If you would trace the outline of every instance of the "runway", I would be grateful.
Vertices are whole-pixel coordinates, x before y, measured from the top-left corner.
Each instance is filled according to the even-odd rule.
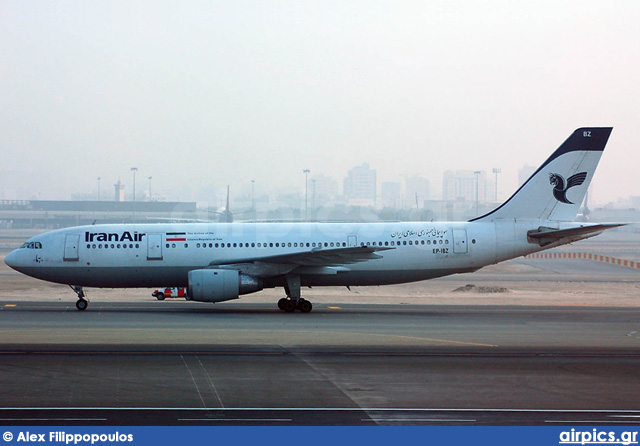
[[[0,421],[6,424],[203,425],[363,425],[574,424],[587,423],[640,425],[640,308],[383,305],[317,305],[311,314],[284,314],[272,305],[236,302],[213,305],[176,301],[129,303],[91,303],[87,312],[77,312],[73,302],[25,302],[0,301]]]

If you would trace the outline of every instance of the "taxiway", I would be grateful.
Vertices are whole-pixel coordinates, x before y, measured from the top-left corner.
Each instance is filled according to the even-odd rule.
[[[233,303],[212,305],[184,302],[92,303],[87,312],[78,312],[72,302],[28,302],[8,301],[0,303],[0,373],[4,382],[0,390],[0,420],[14,424],[314,424],[519,424],[640,423],[640,309],[594,307],[318,305],[311,314],[284,314],[271,305]]]

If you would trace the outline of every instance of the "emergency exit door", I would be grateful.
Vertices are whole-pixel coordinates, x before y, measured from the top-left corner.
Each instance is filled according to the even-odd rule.
[[[457,254],[466,253],[468,252],[467,241],[467,230],[453,230],[453,252]]]
[[[148,250],[147,259],[150,260],[163,260],[162,247],[162,234],[148,234],[147,237]]]

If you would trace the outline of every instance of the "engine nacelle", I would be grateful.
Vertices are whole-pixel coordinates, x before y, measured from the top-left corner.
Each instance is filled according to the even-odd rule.
[[[258,278],[253,276],[242,274],[238,270],[216,269],[202,269],[198,270],[193,270],[188,272],[188,294],[191,300],[207,302],[219,302],[236,299],[243,294],[247,294],[259,291],[263,289],[262,281]]]

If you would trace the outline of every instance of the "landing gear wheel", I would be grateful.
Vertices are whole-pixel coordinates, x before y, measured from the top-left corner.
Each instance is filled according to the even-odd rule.
[[[307,313],[311,312],[313,307],[311,302],[308,301],[303,299],[299,302],[298,306],[298,310],[303,313]]]
[[[285,310],[285,306],[288,300],[290,299],[285,298],[281,298],[278,302],[278,308],[283,311]]]
[[[293,301],[289,299],[285,299],[286,301],[283,307],[283,310],[288,313],[291,313],[295,311],[296,309],[296,305]]]
[[[76,293],[79,300],[76,303],[76,308],[81,311],[83,311],[87,308],[88,304],[88,302],[85,298],[85,294],[83,290],[82,286],[73,285],[69,285],[75,293]]]

